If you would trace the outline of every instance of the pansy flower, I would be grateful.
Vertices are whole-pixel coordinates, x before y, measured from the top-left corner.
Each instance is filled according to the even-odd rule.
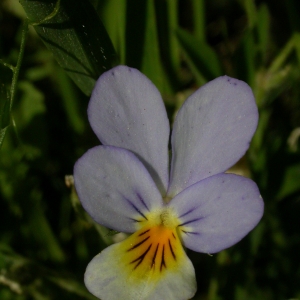
[[[195,272],[192,264],[185,252],[184,247],[203,253],[215,253],[231,246],[239,241],[256,226],[263,214],[263,202],[256,184],[251,180],[238,175],[223,173],[244,155],[257,126],[258,113],[252,91],[246,83],[226,76],[219,77],[203,86],[190,96],[181,107],[175,119],[171,136],[172,156],[170,160],[168,150],[170,131],[169,122],[161,95],[152,82],[137,70],[124,66],[118,66],[104,73],[98,80],[93,91],[88,108],[88,117],[92,128],[102,144],[87,151],[76,163],[74,169],[75,186],[80,200],[84,208],[96,222],[109,228],[131,234],[128,238],[105,249],[90,261],[85,274],[85,284],[91,293],[103,300],[159,300],[166,299],[179,300],[190,299],[196,292]]]

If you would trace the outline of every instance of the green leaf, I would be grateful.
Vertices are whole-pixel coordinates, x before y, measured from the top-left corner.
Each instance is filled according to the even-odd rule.
[[[6,127],[10,124],[10,100],[7,98],[6,98],[2,107],[1,106],[0,117],[0,129],[4,129]],[[1,99],[2,100],[4,97]]]
[[[156,1],[155,4],[156,22],[156,26],[158,33],[160,55],[161,63],[165,72],[166,72],[171,85],[172,85],[173,91],[177,91],[182,85],[183,78],[183,74],[181,68],[181,52],[178,40],[174,33],[178,26],[178,0],[168,0],[166,1]]]
[[[238,78],[247,82],[251,87],[255,87],[255,67],[256,47],[254,38],[254,34],[253,30],[248,30],[244,35],[241,41],[241,43],[236,56],[237,61],[236,62],[236,66],[237,78]]]
[[[299,66],[300,64],[300,33],[296,32],[294,34],[295,49],[298,63]]]
[[[252,29],[254,26],[256,22],[256,17],[257,17],[256,13],[256,9],[255,2],[254,0],[245,0],[243,1],[247,15],[249,27]]]
[[[9,84],[8,84],[11,71],[7,68],[0,64],[0,148],[2,146],[6,132],[7,129],[10,123],[10,108],[9,89]]]
[[[300,191],[299,181],[300,175],[300,162],[296,163],[298,164],[292,164],[288,166],[287,167],[284,173],[282,183],[277,195],[277,199],[282,200],[282,199]]]
[[[31,203],[30,208],[28,212],[29,216],[28,218],[30,231],[34,239],[37,243],[45,252],[45,254],[50,261],[57,262],[63,262],[66,260],[66,256],[59,242],[58,238],[53,231],[49,222],[44,213],[41,201],[42,196],[40,191],[37,189],[32,189],[31,191],[30,198],[36,200]]]
[[[148,77],[156,86],[162,94],[169,93],[172,91],[169,80],[165,74],[165,70],[162,66],[158,36],[158,30],[157,19],[154,2],[153,0],[145,1],[133,0],[127,2],[126,29],[126,64],[138,69]]]
[[[46,109],[44,101],[44,94],[40,91],[29,81],[19,81],[18,89],[22,92],[20,97],[20,101],[18,105],[15,106],[19,108],[19,111],[12,114],[18,121],[18,125],[24,128],[28,126],[37,116],[46,112]],[[41,130],[41,127],[38,128]]]
[[[81,114],[80,116],[80,111],[79,104],[80,100],[74,88],[74,86],[68,76],[59,68],[57,71],[57,77],[56,79],[63,103],[65,110],[66,115],[70,124],[74,131],[80,134],[84,131],[84,124]]]
[[[191,3],[193,10],[193,21],[194,33],[197,38],[203,41],[205,40],[205,1],[203,0],[192,0],[192,3]]]
[[[257,27],[258,38],[259,42],[259,46],[262,58],[262,60],[263,64],[266,60],[268,51],[270,28],[270,13],[268,9],[267,5],[263,4],[259,7],[257,15],[258,18]]]
[[[191,68],[196,73],[195,75],[199,78],[204,77],[206,82],[207,81],[211,80],[218,76],[222,75],[222,69],[218,57],[213,48],[210,47],[207,43],[196,38],[188,32],[182,29],[177,29],[176,32],[179,41],[184,52],[188,59],[188,62]]]
[[[126,50],[126,17],[126,1],[112,0],[102,0],[97,2],[96,9],[101,18],[117,52],[119,56],[121,64],[125,64]]]
[[[147,3],[147,9],[145,29],[145,34],[143,51],[143,55],[141,67],[141,72],[142,72],[153,81],[153,82],[162,93],[170,93],[171,89],[168,80],[165,75],[164,69],[162,68],[162,64],[160,54],[159,44],[157,31],[157,26],[155,9],[153,0],[149,0]]]
[[[4,127],[6,128],[1,128],[0,131],[0,150],[3,143],[6,132],[6,131],[8,127]]]
[[[56,6],[56,1],[52,0],[20,0],[21,3],[28,17],[33,24],[38,23],[34,27],[40,37],[51,51],[60,65],[69,75],[85,94],[89,95],[94,87],[95,81],[102,73],[109,69],[115,64],[116,58],[116,54],[110,39],[93,6],[87,1],[60,0],[60,5]]]
[[[285,67],[286,62],[288,58],[293,52],[295,50],[295,46],[299,40],[299,36],[296,34],[294,34],[288,41],[285,46],[284,46],[276,57],[276,58],[273,59],[272,63],[269,68],[268,71],[271,75],[276,72]]]

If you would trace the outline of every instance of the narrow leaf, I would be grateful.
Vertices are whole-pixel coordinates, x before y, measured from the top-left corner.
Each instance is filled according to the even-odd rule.
[[[197,38],[203,41],[205,40],[205,1],[203,0],[193,0],[191,4],[192,4],[193,12],[194,33]]]
[[[182,29],[178,29],[176,32],[177,36],[182,48],[189,59],[189,64],[191,64],[193,69],[200,73],[201,75],[205,77],[206,81],[211,80],[218,76],[222,75],[222,69],[218,57],[213,48],[209,46],[206,42],[198,39],[188,32]]]
[[[121,65],[125,63],[126,51],[126,34],[125,36],[126,30],[126,1],[112,0],[102,0],[97,2],[96,9],[100,17],[104,24],[116,50],[119,56]]]
[[[6,132],[6,131],[8,127],[4,127],[6,128],[1,128],[0,131],[0,149],[1,149],[4,139]]]
[[[252,87],[254,87],[255,81],[255,63],[256,49],[253,30],[248,30],[244,35],[242,39],[239,47],[236,54],[236,74],[237,78],[238,78],[245,81]]]
[[[141,71],[150,78],[153,82],[163,94],[170,93],[171,89],[168,81],[163,70],[161,61],[159,45],[157,27],[155,8],[153,0],[149,0],[147,3],[147,8],[145,34],[142,63],[141,67]]]
[[[0,147],[1,149],[7,129],[10,123],[10,108],[9,87],[9,81],[11,80],[10,75],[11,77],[11,70],[10,70],[6,67],[4,67],[1,63],[0,65]]]
[[[256,10],[255,1],[253,0],[247,0],[243,1],[245,8],[248,20],[248,24],[251,30],[253,28],[256,22],[256,18],[257,18],[256,14]]]
[[[268,46],[269,44],[270,24],[270,13],[267,6],[268,5],[262,4],[259,8],[257,16],[258,16],[257,29],[259,44],[259,46],[262,58],[262,63],[266,62]]]

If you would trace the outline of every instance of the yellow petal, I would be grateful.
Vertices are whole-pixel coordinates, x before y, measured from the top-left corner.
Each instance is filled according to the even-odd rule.
[[[167,299],[182,300],[191,298],[194,294],[196,290],[196,285],[194,269],[183,248],[180,240],[175,229],[168,228],[159,225],[150,227],[146,226],[141,229],[122,242],[111,246],[106,249],[92,260],[87,268],[85,276],[85,284],[91,293],[103,300],[113,300],[117,299],[132,300],[142,300],[146,299],[157,300]]]

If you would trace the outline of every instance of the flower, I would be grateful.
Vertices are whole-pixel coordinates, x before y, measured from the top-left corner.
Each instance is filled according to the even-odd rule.
[[[172,159],[169,173],[168,147],[170,128],[165,108],[160,94],[152,82],[137,70],[124,66],[118,66],[104,73],[98,80],[93,91],[88,108],[88,116],[92,128],[102,144],[87,151],[76,163],[74,169],[75,186],[82,205],[95,221],[111,229],[132,234],[125,240],[110,246],[99,254],[89,263],[85,275],[85,284],[91,293],[103,300],[123,299],[128,300],[190,299],[196,292],[195,272],[192,264],[184,251],[184,247],[202,253],[215,253],[231,246],[239,241],[256,226],[262,216],[264,205],[256,184],[250,179],[224,172],[243,156],[256,129],[258,118],[257,107],[250,87],[244,82],[225,76],[220,77],[204,85],[188,98],[179,111],[175,120],[171,136],[172,148]]]

